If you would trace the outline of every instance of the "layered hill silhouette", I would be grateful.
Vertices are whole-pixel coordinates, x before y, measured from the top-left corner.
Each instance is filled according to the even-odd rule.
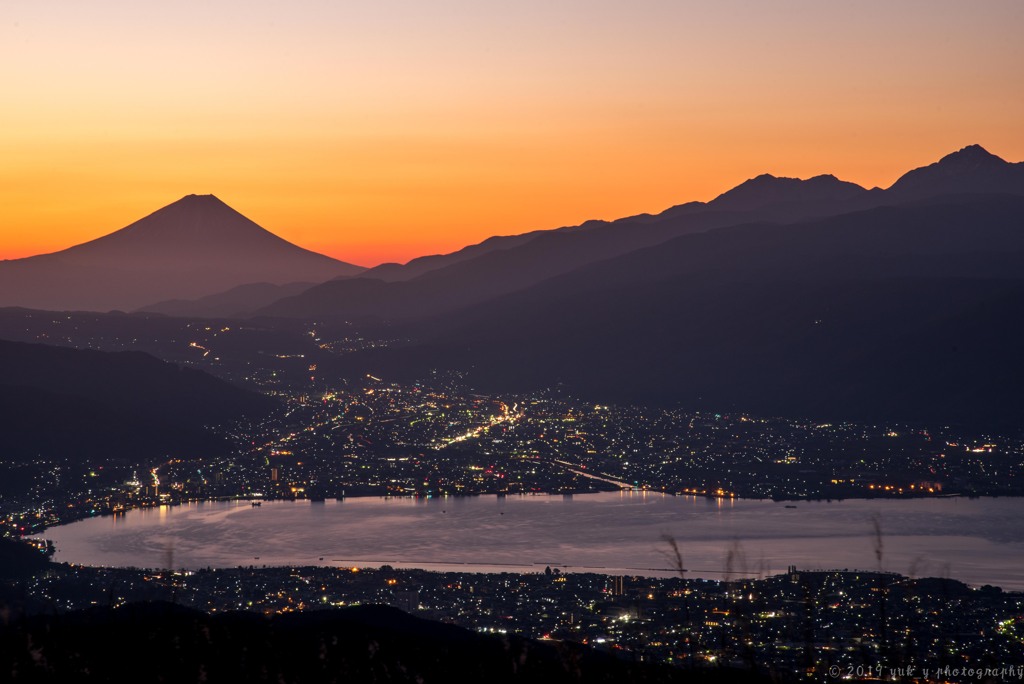
[[[87,463],[119,453],[136,461],[173,455],[188,457],[227,451],[225,442],[206,427],[248,415],[254,417],[268,413],[277,404],[274,400],[236,387],[200,371],[182,368],[140,352],[104,352],[0,340],[0,409],[4,417],[4,447],[0,451],[0,460],[14,461],[38,457],[65,462]]]
[[[360,273],[363,269],[299,247],[265,230],[212,195],[189,195],[118,231],[56,253],[0,262],[0,305],[52,310],[130,310],[169,299],[190,299],[218,293],[244,284],[261,282],[279,284],[307,281],[317,282]]]
[[[431,368],[448,367],[464,370],[471,384],[483,390],[520,391],[559,385],[579,395],[615,401],[654,402],[693,408],[832,418],[935,421],[1018,432],[1024,404],[1024,361],[1018,351],[1024,346],[1024,195],[953,195],[790,224],[749,224],[690,235],[587,266],[487,302],[401,326],[399,334],[417,342],[404,347],[371,351],[345,359],[335,372],[371,372],[377,375],[421,377]]]
[[[408,265],[410,278],[401,278],[402,267],[389,266],[376,278],[373,268],[362,277],[330,281],[278,301],[258,311],[262,315],[291,317],[379,317],[388,319],[421,318],[452,311],[527,288],[578,268],[687,235],[748,223],[786,223],[849,213],[876,207],[897,205],[952,193],[991,192],[1024,195],[1024,163],[1011,164],[975,145],[946,156],[936,164],[904,174],[889,190],[869,189],[826,175],[804,180],[763,175],[748,181],[707,203],[694,202],[674,207],[658,215],[641,215],[610,222],[589,222],[578,227],[538,232],[512,238],[496,238],[455,254],[416,260]]]

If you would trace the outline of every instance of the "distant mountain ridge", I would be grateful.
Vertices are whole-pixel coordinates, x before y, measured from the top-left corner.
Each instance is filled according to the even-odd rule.
[[[951,193],[988,192],[1024,193],[1024,161],[1012,165],[978,145],[970,145],[944,157],[936,163],[907,172],[887,190],[876,188],[870,190],[851,182],[841,180],[830,174],[824,174],[805,179],[781,177],[766,173],[750,179],[706,202],[691,202],[671,207],[657,214],[644,214],[611,221],[593,220],[580,225],[508,236],[496,236],[449,254],[419,257],[405,264],[385,264],[368,270],[362,276],[391,281],[411,279],[433,270],[492,251],[516,247],[545,233],[585,231],[600,226],[660,222],[711,210],[745,212],[774,208],[773,215],[765,218],[769,220],[796,220],[805,214],[813,216],[836,211],[868,208],[892,202]],[[787,205],[793,212],[784,212]],[[804,204],[804,212],[797,209]]]
[[[416,259],[406,267],[390,265],[383,279],[377,279],[373,269],[356,278],[330,281],[260,309],[259,314],[282,317],[378,317],[387,319],[424,318],[456,310],[529,287],[584,266],[667,242],[680,236],[706,232],[748,223],[780,224],[811,220],[951,194],[984,192],[1024,195],[1024,164],[1011,164],[977,146],[970,146],[942,158],[938,163],[906,173],[889,190],[869,189],[824,174],[805,180],[764,175],[748,180],[707,203],[693,202],[673,207],[657,215],[641,215],[610,222],[595,221],[573,227],[490,240],[456,253]]]
[[[113,233],[51,254],[0,262],[0,305],[56,310],[130,310],[159,301],[201,297],[253,282],[282,284],[299,281],[324,281],[340,275],[355,275],[364,269],[302,248],[272,234],[212,195],[189,195]]]

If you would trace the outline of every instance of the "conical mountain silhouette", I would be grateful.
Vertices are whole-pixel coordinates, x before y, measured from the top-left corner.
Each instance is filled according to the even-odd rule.
[[[358,273],[363,269],[297,246],[269,232],[212,195],[189,195],[115,232],[59,252],[0,263],[0,305],[59,310],[130,310],[164,299],[200,297],[251,282],[288,283],[298,281],[320,281]]]

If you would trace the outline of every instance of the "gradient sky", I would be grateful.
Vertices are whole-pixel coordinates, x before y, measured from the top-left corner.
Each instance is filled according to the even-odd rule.
[[[706,200],[758,173],[804,177],[826,172],[866,186],[888,186],[903,172],[974,142],[1013,162],[1024,158],[1024,2],[941,0],[719,2],[571,0],[281,1],[0,0],[0,259],[56,250],[109,233],[189,193],[212,193],[270,230],[305,247],[363,265],[452,250],[487,237],[663,209],[685,201]]]

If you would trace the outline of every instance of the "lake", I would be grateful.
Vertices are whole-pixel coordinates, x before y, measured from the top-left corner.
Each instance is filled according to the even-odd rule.
[[[537,572],[549,566],[571,571],[667,576],[676,573],[668,537],[676,539],[688,577],[765,576],[781,573],[792,564],[801,569],[881,569],[914,576],[947,576],[977,585],[988,584],[1024,591],[1024,501],[1013,498],[876,500],[817,502],[782,502],[685,497],[641,492],[618,492],[569,496],[488,496],[427,499],[395,498],[350,498],[340,502],[276,501],[253,507],[247,502],[207,502],[130,511],[120,516],[92,518],[48,529],[43,536],[55,541],[56,560],[84,565],[183,568],[277,565],[318,565],[418,567],[437,570]]]

